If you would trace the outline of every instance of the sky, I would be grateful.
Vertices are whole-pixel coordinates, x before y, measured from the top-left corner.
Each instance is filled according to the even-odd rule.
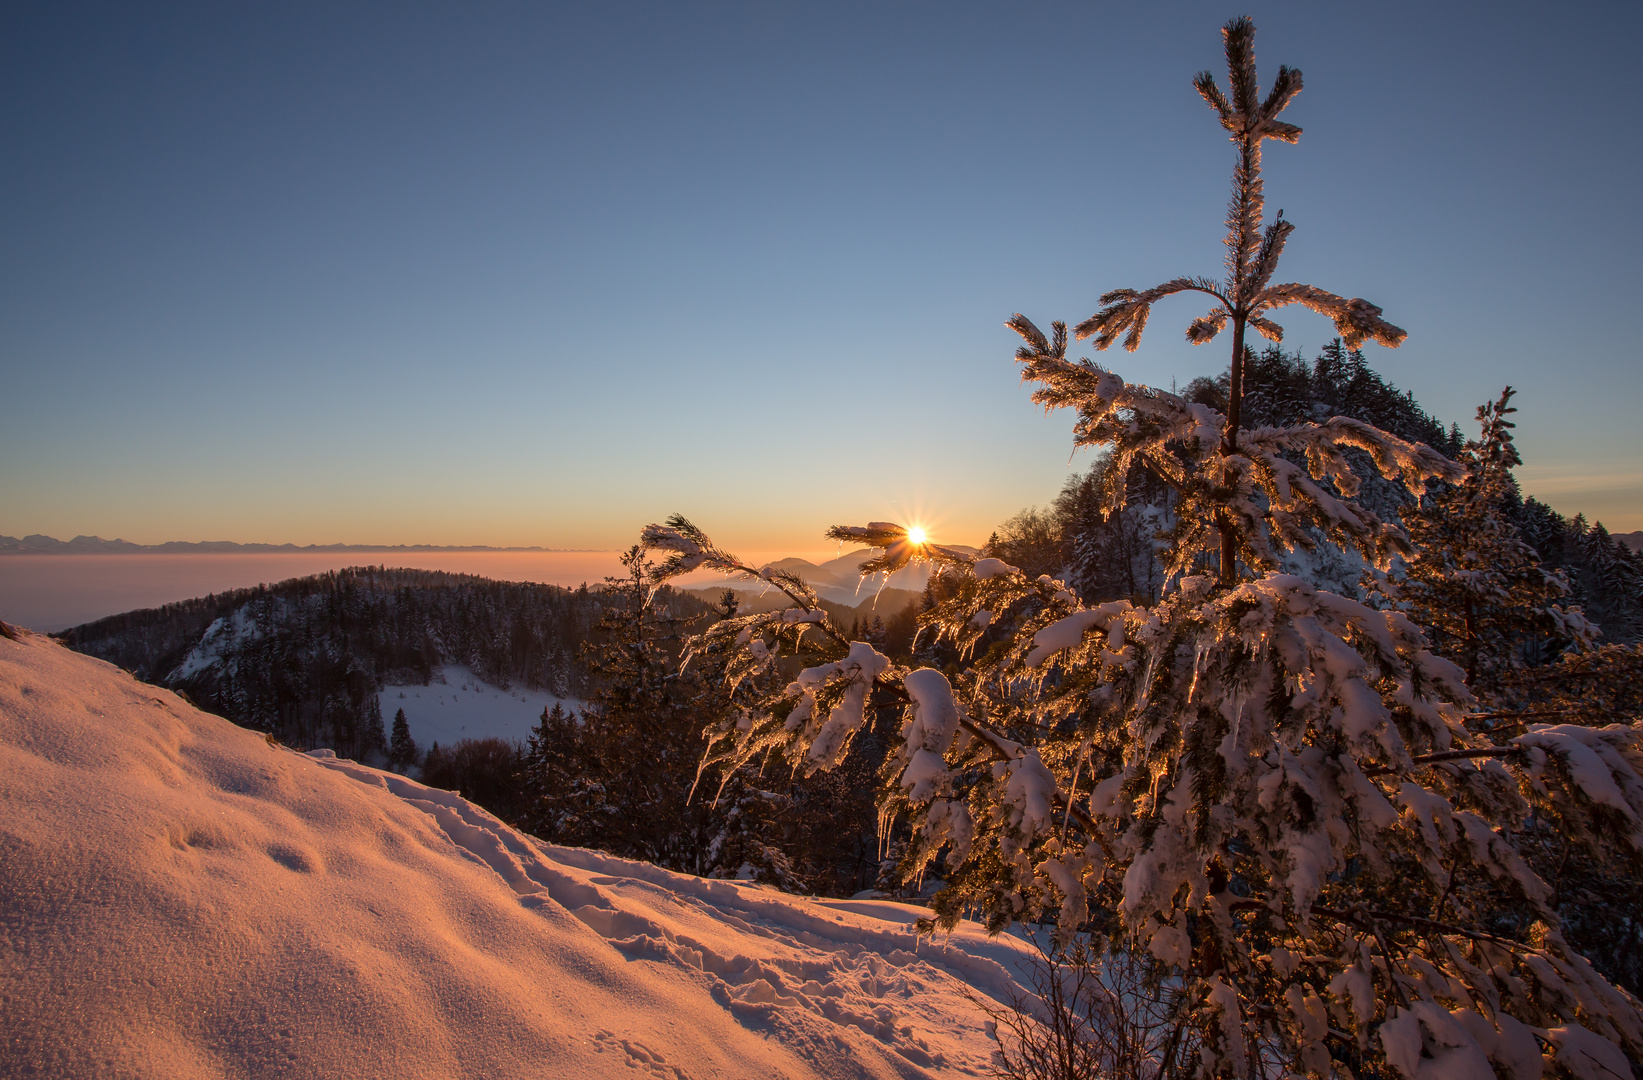
[[[1441,419],[1470,428],[1476,405],[1515,385],[1524,491],[1622,532],[1643,527],[1643,365],[1636,323],[1643,131],[1627,95],[1643,13],[1638,3],[1468,4],[751,3],[92,5],[12,2],[0,17],[0,533],[163,540],[627,547],[644,524],[681,511],[731,548],[816,550],[828,525],[914,520],[947,542],[975,543],[1021,507],[1046,503],[1091,454],[1071,451],[1071,414],[1044,414],[1019,381],[1007,318],[1083,320],[1105,290],[1219,273],[1233,148],[1189,83],[1205,67],[1226,83],[1218,28],[1237,13],[1254,17],[1263,87],[1282,63],[1303,69],[1306,88],[1284,115],[1305,130],[1297,146],[1266,143],[1267,200],[1296,224],[1279,276],[1375,301],[1410,337],[1398,351],[1365,346],[1371,365]],[[1198,304],[1162,301],[1138,353],[1088,354],[1132,380],[1167,387],[1225,367],[1230,341],[1192,348],[1182,338]],[[1334,335],[1327,319],[1288,308],[1286,344],[1311,356]]]

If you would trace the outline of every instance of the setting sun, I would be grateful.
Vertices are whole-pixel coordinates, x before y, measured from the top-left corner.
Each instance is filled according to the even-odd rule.
[[[926,534],[924,529],[920,527],[915,526],[908,529],[907,534],[908,540],[915,545],[923,545],[926,541]]]

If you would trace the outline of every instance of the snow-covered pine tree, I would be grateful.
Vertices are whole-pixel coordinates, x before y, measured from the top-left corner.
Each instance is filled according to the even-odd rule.
[[[1581,539],[1579,556],[1582,566],[1580,586],[1582,593],[1591,598],[1593,616],[1604,629],[1606,637],[1612,640],[1637,642],[1643,635],[1643,559],[1612,537],[1602,523],[1598,521]]]
[[[1472,692],[1492,700],[1505,672],[1549,661],[1567,647],[1589,648],[1597,633],[1578,608],[1563,606],[1572,589],[1562,574],[1542,566],[1538,553],[1521,539],[1505,512],[1517,493],[1511,470],[1522,462],[1512,440],[1513,388],[1507,387],[1499,398],[1478,408],[1481,437],[1465,445],[1460,457],[1467,470],[1464,479],[1403,513],[1402,521],[1414,547],[1397,579],[1374,582],[1427,631],[1436,652],[1463,667]]]
[[[721,801],[690,800],[704,728],[723,713],[723,689],[703,681],[697,671],[680,671],[678,647],[689,618],[679,614],[680,594],[648,585],[645,554],[636,547],[620,556],[625,574],[607,578],[600,595],[605,610],[583,652],[583,663],[594,682],[579,718],[556,706],[543,714],[523,759],[524,827],[555,843],[596,848],[706,877],[752,876],[789,889],[802,887],[780,837],[769,835],[791,808],[787,793],[764,790],[753,777],[736,777]]]
[[[863,573],[890,572],[917,558],[937,564],[944,598],[924,624],[965,650],[963,670],[906,669],[834,628],[809,585],[786,571],[742,563],[681,516],[643,530],[643,545],[671,553],[653,581],[703,567],[762,580],[789,596],[788,609],[722,620],[694,640],[693,661],[722,676],[734,711],[715,732],[705,765],[728,769],[777,752],[803,773],[835,766],[878,706],[900,704],[905,719],[881,789],[881,814],[904,814],[915,835],[901,870],[915,876],[940,857],[948,885],[933,903],[941,924],[975,912],[994,926],[1052,915],[1066,936],[1087,931],[1100,946],[1152,956],[1182,982],[1184,1006],[1158,1076],[1379,1075],[1531,1078],[1550,1071],[1623,1080],[1643,1050],[1643,1013],[1564,942],[1548,890],[1515,845],[1532,805],[1571,807],[1608,831],[1570,837],[1570,858],[1643,860],[1643,742],[1635,725],[1536,727],[1496,744],[1467,726],[1472,699],[1460,668],[1433,653],[1423,631],[1401,612],[1376,610],[1275,570],[1284,551],[1328,541],[1381,568],[1410,549],[1406,535],[1357,504],[1347,449],[1360,448],[1379,472],[1421,495],[1428,480],[1462,481],[1464,469],[1431,449],[1345,417],[1250,430],[1239,426],[1243,326],[1278,336],[1264,311],[1295,301],[1333,317],[1346,343],[1402,341],[1375,306],[1305,285],[1268,285],[1291,224],[1262,227],[1258,149],[1264,137],[1294,141],[1300,130],[1274,118],[1300,88],[1300,74],[1284,68],[1264,102],[1256,89],[1252,25],[1243,18],[1226,26],[1231,100],[1203,73],[1195,82],[1238,144],[1226,283],[1184,277],[1143,293],[1120,289],[1079,329],[1102,349],[1123,334],[1134,349],[1153,302],[1176,291],[1207,292],[1219,306],[1187,332],[1197,342],[1234,322],[1233,368],[1227,413],[1134,383],[1067,353],[1065,326],[1046,336],[1019,314],[1010,323],[1027,342],[1017,355],[1041,405],[1077,409],[1076,443],[1109,448],[1118,478],[1139,462],[1176,491],[1178,512],[1164,598],[1147,608],[1123,600],[1088,606],[1065,583],[914,537],[894,522],[831,529],[830,537],[879,549]]]

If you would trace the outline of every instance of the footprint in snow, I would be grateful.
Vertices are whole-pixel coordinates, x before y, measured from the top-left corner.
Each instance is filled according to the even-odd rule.
[[[635,1041],[617,1036],[611,1032],[602,1029],[594,1035],[594,1040],[601,1052],[607,1050],[618,1051],[625,1055],[628,1067],[667,1080],[691,1080],[683,1069],[666,1063],[662,1055]]]

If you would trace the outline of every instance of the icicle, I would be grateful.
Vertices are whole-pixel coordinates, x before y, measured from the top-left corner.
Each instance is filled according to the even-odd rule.
[[[894,815],[894,810],[887,806],[881,805],[876,816],[876,861],[882,862],[888,852],[888,845],[891,825]]]

